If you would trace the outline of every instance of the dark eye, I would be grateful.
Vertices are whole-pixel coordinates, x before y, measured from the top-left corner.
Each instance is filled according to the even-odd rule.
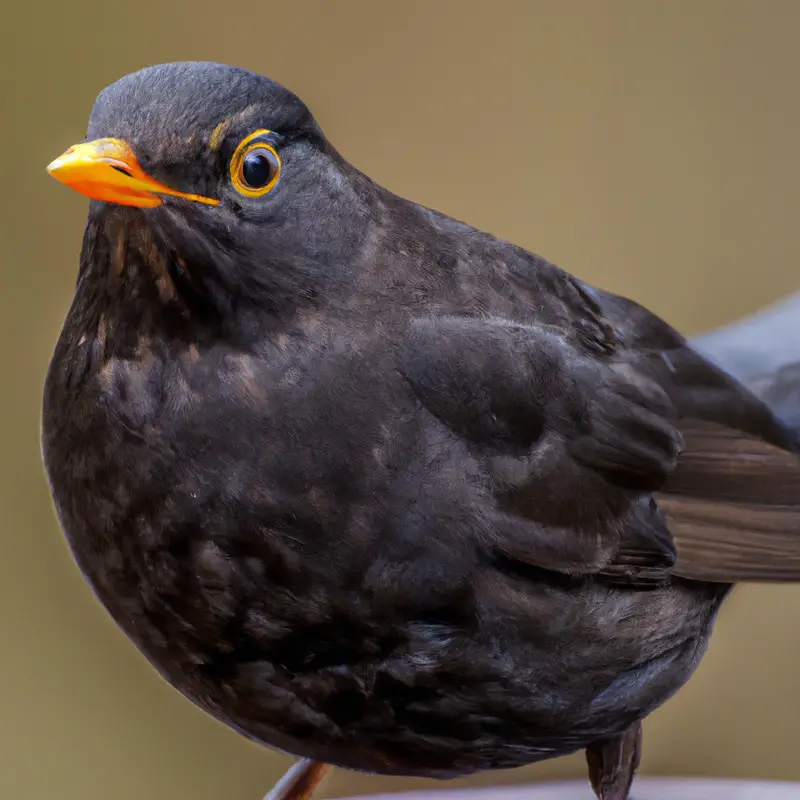
[[[277,183],[281,169],[281,160],[276,149],[271,143],[263,141],[263,137],[271,131],[259,130],[245,138],[238,146],[230,162],[230,174],[233,185],[240,194],[251,197],[260,197],[271,191]]]
[[[261,147],[248,152],[243,159],[242,172],[243,184],[252,189],[262,189],[268,185],[277,171],[277,166],[274,162],[271,152]]]

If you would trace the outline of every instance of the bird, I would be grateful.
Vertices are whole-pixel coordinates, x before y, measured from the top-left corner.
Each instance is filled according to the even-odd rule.
[[[78,568],[107,612],[162,677],[201,709],[246,737],[299,759],[270,797],[281,800],[309,798],[330,766],[370,773],[443,779],[518,766],[584,750],[590,783],[599,800],[626,800],[641,757],[643,720],[687,683],[705,653],[720,608],[736,583],[800,580],[800,434],[741,382],[702,355],[672,326],[634,301],[591,285],[534,253],[388,191],[352,165],[336,150],[305,103],[286,87],[244,68],[209,62],[176,62],[147,67],[107,85],[94,101],[85,138],[47,166],[50,176],[90,199],[74,291],[43,385],[41,452],[55,511]]]

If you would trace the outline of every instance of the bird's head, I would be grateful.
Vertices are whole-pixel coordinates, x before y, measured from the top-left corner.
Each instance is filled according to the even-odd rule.
[[[163,302],[179,299],[219,315],[249,305],[278,307],[316,295],[328,282],[338,280],[337,267],[353,262],[365,238],[374,211],[371,184],[336,153],[301,100],[277,83],[242,69],[217,64],[189,62],[159,65],[125,76],[101,92],[92,111],[85,141],[72,147],[47,167],[53,177],[92,199],[81,267],[103,281],[108,275],[129,293],[142,293],[148,280]]]

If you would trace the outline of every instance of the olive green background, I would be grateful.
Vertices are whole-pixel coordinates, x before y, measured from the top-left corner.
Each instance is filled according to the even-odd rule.
[[[637,298],[690,334],[724,322],[798,288],[800,184],[798,78],[800,74],[800,1],[680,0],[479,2],[475,0],[201,3],[194,0],[11,2],[4,4],[0,24],[0,203],[0,340],[3,349],[0,480],[0,799],[127,800],[258,800],[290,760],[243,740],[203,714],[165,685],[111,624],[74,567],[54,519],[38,451],[40,393],[47,362],[72,292],[87,201],[47,177],[44,165],[82,135],[96,92],[128,71],[156,62],[184,59],[216,60],[248,66],[288,85],[307,101],[343,155],[391,189],[534,250],[586,279]],[[722,615],[711,651],[691,684],[648,721],[644,772],[800,779],[800,588],[744,587],[732,596]],[[336,773],[325,786],[326,795],[419,787],[422,782]],[[519,771],[474,779],[474,784],[584,774],[578,757]]]

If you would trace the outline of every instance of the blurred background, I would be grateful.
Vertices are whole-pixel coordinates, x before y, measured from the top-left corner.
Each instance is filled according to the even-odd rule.
[[[4,4],[0,41],[2,213],[0,220],[0,321],[4,358],[0,399],[0,537],[0,799],[258,800],[291,761],[237,737],[170,690],[109,621],[74,567],[55,520],[40,461],[38,437],[42,381],[74,284],[87,201],[46,176],[44,165],[82,136],[97,91],[129,71],[157,62],[187,59],[214,60],[245,66],[282,82],[304,98],[343,155],[388,188],[538,252],[585,279],[637,299],[689,334],[722,324],[800,288],[800,202],[799,3],[794,0],[492,0],[406,0],[399,2],[301,0],[279,3],[42,1]],[[690,685],[646,723],[643,773],[800,779],[800,640],[800,588],[742,587],[725,606],[710,652]],[[335,772],[321,796],[417,789],[425,783]],[[581,757],[469,780],[472,785],[586,775]]]

